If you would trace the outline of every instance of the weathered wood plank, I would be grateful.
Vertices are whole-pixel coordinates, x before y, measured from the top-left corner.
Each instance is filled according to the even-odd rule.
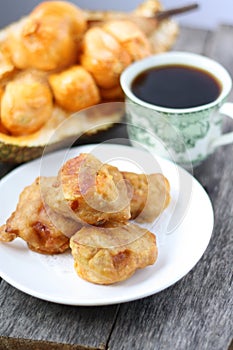
[[[233,170],[232,159],[233,145],[227,145],[218,149],[212,156],[207,159],[203,168],[198,167],[195,172],[195,176],[208,188],[212,187],[211,196],[214,205],[216,222],[215,229],[218,233],[219,249],[223,253],[220,257],[222,265],[216,273],[218,273],[219,279],[229,281],[229,289],[227,293],[231,298],[228,305],[226,304],[223,309],[216,307],[219,311],[220,315],[224,315],[223,320],[229,319],[228,328],[230,332],[230,337],[233,338],[233,318],[232,265],[228,263],[233,261],[233,237],[232,233],[233,229],[233,221],[232,196]],[[233,48],[231,44],[233,36],[233,26],[223,26],[219,28],[214,37],[206,44],[206,54],[221,63],[229,72],[233,78]],[[223,129],[225,132],[233,130],[233,122],[229,118],[225,117],[223,125]],[[233,91],[232,90],[228,99],[233,102]],[[218,264],[217,258],[214,253],[213,263]],[[211,173],[211,182],[207,180]]]
[[[205,46],[206,43],[208,39],[212,32],[210,32],[206,30],[189,28],[187,27],[183,28],[181,27],[178,38],[174,45],[173,50],[174,51],[185,51],[199,53],[203,53]]]
[[[215,227],[211,241],[203,257],[191,272],[180,281],[168,289],[158,294],[142,300],[121,305],[118,317],[109,345],[111,350],[119,349],[176,350],[186,349],[191,350],[201,349],[206,350],[227,350],[233,333],[233,323],[232,270],[233,253],[232,249],[233,213],[233,204],[232,200],[233,192],[232,182],[233,164],[232,159],[233,149],[232,145],[220,149],[198,168],[193,172],[207,190],[212,200],[215,211]],[[182,29],[181,36],[174,49],[185,50],[200,53],[206,53],[207,43],[213,58],[224,60],[230,41],[221,40],[222,27],[214,38],[207,32],[202,35],[200,31],[196,32],[198,38],[194,36],[195,30]],[[219,44],[223,53],[223,57],[215,55],[220,49]],[[228,67],[233,75],[233,70],[231,66]],[[233,29],[229,29],[233,38]]]
[[[226,25],[222,25],[216,33],[216,34],[207,44],[205,52],[210,56],[222,64],[230,73],[233,79],[233,48],[232,44],[233,34],[233,27]],[[224,117],[223,130],[228,131],[233,130],[233,122],[230,118]],[[229,96],[229,101],[233,101],[233,88]]]
[[[101,307],[78,307],[62,305],[46,302],[35,298],[21,292],[12,287],[3,280],[0,286],[0,335],[7,337],[24,338],[81,345],[99,348],[101,345],[106,343],[111,330],[117,306]]]
[[[233,48],[231,44],[232,43],[233,27],[229,25],[223,25],[219,27],[212,39],[207,41],[204,52],[210,57],[211,57],[223,64],[228,69],[232,72],[233,66]]]

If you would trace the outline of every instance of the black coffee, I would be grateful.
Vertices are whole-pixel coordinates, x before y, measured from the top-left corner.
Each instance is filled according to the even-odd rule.
[[[207,104],[215,100],[219,95],[221,91],[221,84],[217,79],[207,72],[196,68],[183,65],[165,65],[163,66],[155,67],[144,71],[135,78],[132,83],[132,91],[136,97],[151,104],[171,108],[189,108]]]

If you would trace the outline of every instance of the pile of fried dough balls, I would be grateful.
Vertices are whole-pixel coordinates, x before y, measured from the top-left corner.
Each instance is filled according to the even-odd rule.
[[[128,20],[110,20],[94,26],[88,24],[86,12],[71,3],[62,1],[50,1],[41,3],[26,17],[5,29],[5,39],[0,42],[0,102],[1,112],[0,131],[13,136],[29,135],[40,129],[51,116],[54,106],[58,106],[69,114],[102,102],[119,100],[123,98],[123,93],[120,86],[119,79],[121,72],[134,61],[145,57],[151,54],[151,47],[148,39],[141,29],[134,23]]]

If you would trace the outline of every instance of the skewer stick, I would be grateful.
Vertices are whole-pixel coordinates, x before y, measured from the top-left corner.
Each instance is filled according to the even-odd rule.
[[[157,12],[154,16],[157,20],[162,20],[171,16],[181,14],[198,8],[198,4],[196,3],[192,3],[194,4],[191,4],[177,8],[168,9],[166,10]]]
[[[160,21],[172,16],[184,13],[198,8],[198,4],[197,3],[193,3],[188,5],[180,7],[173,8],[162,11],[160,11],[151,16],[143,16],[135,15],[132,13],[114,12],[102,11],[99,13],[93,12],[91,11],[87,13],[87,20],[91,25],[92,23],[93,22],[101,22],[107,20],[111,20],[118,19],[116,20],[124,19],[122,20],[129,19],[144,19]]]

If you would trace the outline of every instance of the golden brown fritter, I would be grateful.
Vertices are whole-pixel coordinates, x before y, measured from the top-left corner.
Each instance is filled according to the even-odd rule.
[[[78,7],[71,3],[63,1],[45,1],[38,5],[27,18],[20,23],[17,29],[14,27],[9,32],[7,40],[8,47],[11,54],[12,60],[16,67],[21,69],[30,68],[40,69],[45,71],[64,68],[76,62],[81,39],[86,29],[86,22],[84,13]]]
[[[96,104],[100,102],[100,98],[99,91],[95,82],[93,78],[89,72],[80,65],[76,65],[62,72],[50,75],[49,80],[56,102],[63,108],[71,112],[75,112],[80,110],[91,106]]]
[[[10,59],[9,54],[7,51],[7,50],[3,44],[0,44],[0,83],[3,84],[7,78],[9,78],[12,76],[16,69]]]
[[[11,241],[17,237],[20,237],[27,242],[28,246],[30,249],[39,253],[52,254],[62,253],[69,248],[69,237],[77,231],[81,227],[78,223],[64,217],[58,217],[58,215],[45,207],[42,201],[40,190],[40,178],[37,178],[32,184],[24,189],[20,195],[19,201],[16,209],[7,221],[0,229],[0,241],[6,242]],[[63,229],[66,232],[62,232]]]
[[[53,106],[53,97],[48,84],[43,74],[33,70],[25,71],[18,75],[11,81],[6,86],[1,99],[1,121],[3,125],[11,134],[16,136],[23,135],[27,135],[37,131],[45,124],[52,114]]]
[[[135,23],[127,20],[115,20],[111,21],[108,21],[103,25],[103,29],[115,38],[121,45],[123,49],[127,51],[133,61],[141,59],[151,55],[151,49],[149,41],[144,34]]]
[[[117,84],[117,85],[111,88],[106,88],[108,89],[102,88],[99,89],[101,97],[103,100],[104,101],[123,101],[124,99],[124,93],[120,85],[121,84]]]
[[[122,72],[132,61],[130,56],[127,52],[114,37],[105,31],[101,28],[97,27],[93,27],[86,32],[83,39],[83,53],[81,56],[81,63],[84,68],[92,74],[98,86],[105,88],[111,88],[115,86],[119,83],[119,77]]]
[[[74,266],[77,273],[80,277],[90,282],[100,284],[110,284],[125,280],[135,273],[136,270],[154,264],[157,258],[157,249],[155,236],[147,230],[135,225],[129,224],[119,224],[119,226],[104,228],[90,226],[84,227],[73,236],[70,241],[70,245],[75,262]]]
[[[57,180],[52,187],[45,192],[45,200],[52,209],[64,215],[72,217],[75,215],[76,219],[84,223],[99,225],[107,221],[115,221],[124,222],[130,218],[130,201],[128,197],[127,188],[122,175],[117,168],[102,163],[92,155],[83,153],[78,156],[67,161],[61,168],[58,175]]]
[[[155,220],[169,204],[170,200],[170,186],[168,180],[161,174],[152,174],[148,175],[142,174],[138,174],[130,172],[122,172],[123,177],[127,181],[128,185],[129,193],[131,193],[131,200],[130,205],[131,215],[131,219],[135,219],[139,222],[151,222]]]
[[[62,19],[66,18],[70,21],[73,31],[76,36],[75,39],[79,39],[83,34],[87,28],[86,19],[86,14],[77,6],[73,3],[68,1],[44,1],[37,5],[32,12],[30,16],[37,18],[44,18],[52,16]]]

